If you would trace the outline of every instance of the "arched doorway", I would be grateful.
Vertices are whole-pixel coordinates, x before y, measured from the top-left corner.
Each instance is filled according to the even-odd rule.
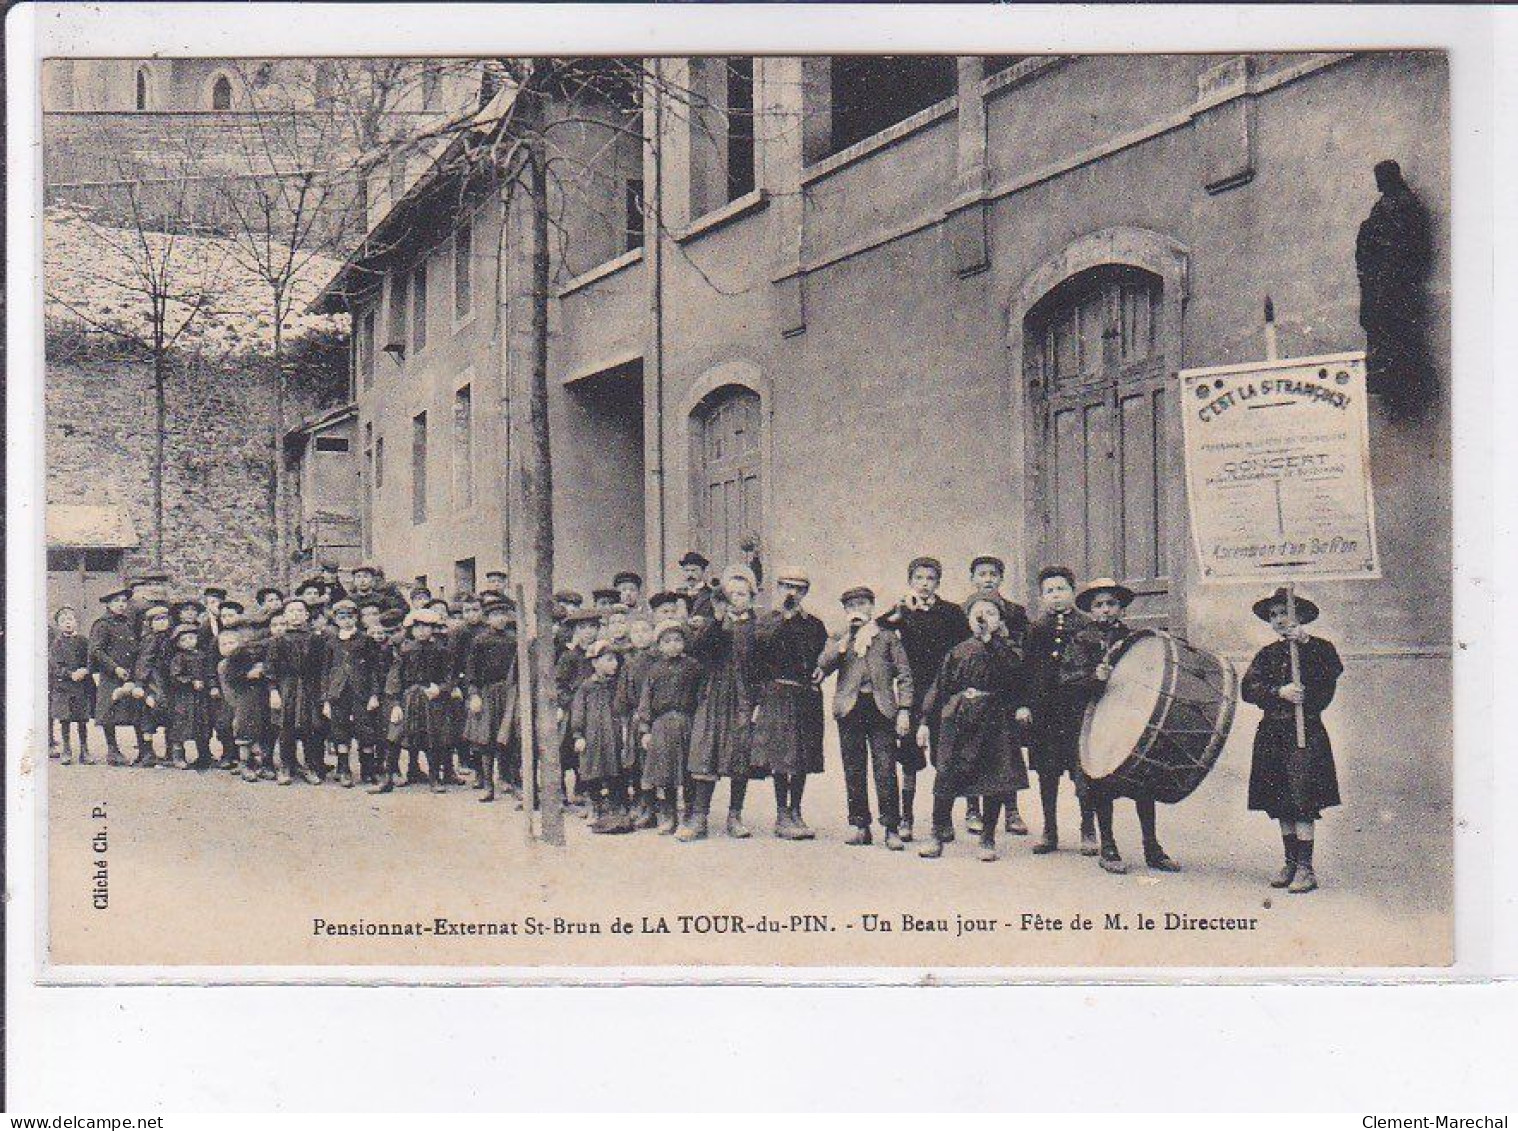
[[[698,545],[719,568],[742,557],[740,546],[746,537],[759,537],[763,528],[762,467],[763,463],[761,399],[757,391],[730,383],[714,390],[697,405],[691,419],[692,525]]]
[[[1165,282],[1159,275],[1132,265],[1103,264],[1082,269],[1047,291],[1024,315],[1022,363],[1032,425],[1031,442],[1036,444],[1033,510],[1038,521],[1039,561],[1069,565],[1081,579],[1112,574],[1138,593],[1130,618],[1139,623],[1169,623],[1173,614],[1172,577],[1179,568],[1173,478],[1181,472],[1171,453],[1173,402],[1167,374],[1176,360],[1168,357]]]

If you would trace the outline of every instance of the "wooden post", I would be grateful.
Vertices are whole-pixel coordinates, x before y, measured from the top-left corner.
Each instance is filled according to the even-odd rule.
[[[1274,306],[1271,297],[1267,294],[1264,305],[1264,330],[1265,356],[1267,360],[1273,361],[1278,359],[1277,331]]]
[[[1297,702],[1294,706],[1296,744],[1298,749],[1306,749],[1305,718],[1305,705]],[[1300,655],[1297,640],[1288,640],[1292,684],[1301,685]],[[1289,583],[1286,587],[1288,616],[1295,625],[1296,620],[1295,583]]]

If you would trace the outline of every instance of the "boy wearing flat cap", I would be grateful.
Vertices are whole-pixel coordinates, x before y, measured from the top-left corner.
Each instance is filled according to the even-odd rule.
[[[425,758],[433,793],[446,792],[443,770],[444,758],[453,741],[450,699],[454,676],[451,652],[438,635],[442,618],[432,609],[415,609],[406,617],[408,639],[398,648],[385,684],[386,696],[392,703],[388,738],[392,746],[386,782],[393,781],[399,747],[409,751],[412,770]],[[413,775],[408,770],[408,783]]]
[[[662,835],[673,835],[678,829],[680,792],[685,776],[692,721],[704,673],[701,664],[686,653],[690,630],[683,621],[663,620],[656,627],[657,656],[642,689],[634,715],[634,727],[643,751],[642,786],[655,794],[658,817],[657,831]]]
[[[271,641],[268,657],[269,674],[274,684],[270,707],[280,712],[279,746],[281,758],[278,783],[287,786],[296,774],[312,785],[324,781],[326,721],[322,714],[327,651],[325,638],[310,628],[307,605],[297,597],[285,602],[282,616],[286,630]],[[304,766],[297,759],[297,745],[301,748]]]
[[[781,839],[808,840],[816,835],[801,817],[801,804],[808,774],[823,773],[824,710],[822,694],[812,680],[817,658],[827,646],[828,634],[823,622],[802,607],[811,583],[804,569],[785,565],[775,574],[780,607],[758,617],[755,644],[761,683],[754,727],[754,765],[772,776],[776,800],[775,835]]]
[[[350,768],[353,755],[357,755],[360,780],[367,782],[373,777],[373,756],[374,736],[370,723],[386,672],[380,669],[384,656],[381,646],[359,628],[357,604],[345,596],[331,606],[335,629],[327,638],[321,708],[337,763],[337,780],[342,787],[351,787],[355,782]]]
[[[174,765],[180,768],[208,769],[213,764],[209,749],[214,701],[211,693],[217,682],[214,659],[202,649],[200,627],[193,623],[185,623],[172,630],[172,655],[168,662],[168,746]],[[189,743],[195,744],[196,756],[193,763],[188,762],[186,748]]]
[[[964,610],[957,604],[941,599],[938,595],[943,569],[941,561],[933,556],[920,556],[910,562],[907,570],[908,590],[895,606],[880,617],[881,624],[894,629],[900,637],[911,667],[915,688],[926,689],[933,684],[948,653],[971,634]],[[924,755],[913,736],[898,745],[898,767],[901,784],[901,819],[899,834],[904,843],[912,841],[914,833],[916,775],[927,765]],[[924,721],[919,702],[913,706],[912,736]]]
[[[1081,819],[1080,854],[1095,857],[1099,851],[1094,818],[1078,756],[1084,709],[1063,693],[1059,678],[1063,657],[1088,619],[1075,607],[1076,589],[1073,571],[1063,565],[1043,568],[1038,576],[1042,614],[1029,628],[1027,643],[1031,702],[1030,767],[1038,776],[1044,821],[1042,838],[1031,849],[1036,856],[1056,852],[1059,846],[1057,812],[1060,777],[1068,774],[1075,788]]]
[[[1110,659],[1114,649],[1132,633],[1121,617],[1134,598],[1134,592],[1114,579],[1105,577],[1092,580],[1076,597],[1076,605],[1091,621],[1080,629],[1063,659],[1060,675],[1061,687],[1070,698],[1072,709],[1081,711],[1104,694],[1112,672]],[[1113,804],[1116,797],[1127,796],[1134,801],[1141,828],[1145,860],[1151,870],[1179,873],[1181,866],[1168,856],[1157,839],[1156,801],[1152,794],[1088,779],[1087,791],[1095,815],[1100,840],[1099,863],[1103,870],[1120,875],[1128,871],[1116,844],[1113,823]]]
[[[99,600],[106,610],[91,626],[89,637],[89,655],[96,686],[94,717],[104,730],[108,765],[119,766],[127,764],[121,752],[117,732],[119,727],[135,727],[140,716],[142,691],[133,681],[133,670],[137,660],[138,640],[130,612],[131,589],[123,588],[103,595]]]
[[[486,598],[481,607],[486,625],[470,637],[463,669],[463,682],[466,692],[466,719],[462,737],[470,745],[478,766],[475,785],[483,790],[480,801],[489,803],[495,799],[497,763],[502,777],[512,783],[517,776],[510,755],[515,736],[515,718],[517,695],[517,638],[512,629],[513,606],[506,598],[497,595]]]
[[[155,750],[154,737],[159,731],[166,729],[169,719],[169,679],[168,672],[172,643],[170,636],[172,621],[170,610],[165,605],[153,605],[143,611],[143,632],[133,670],[133,682],[143,691],[142,706],[137,725],[139,749],[135,765],[139,767],[167,766],[172,763],[167,748],[161,761]]]
[[[872,844],[867,780],[872,767],[887,849],[901,851],[895,755],[898,738],[909,735],[915,691],[909,659],[894,629],[882,626],[874,619],[874,592],[862,585],[845,591],[840,598],[850,623],[846,629],[831,639],[817,659],[817,682],[838,671],[832,709],[838,726],[851,829],[844,843],[859,846]]]
[[[1332,642],[1306,632],[1304,626],[1319,617],[1316,603],[1283,587],[1252,605],[1255,615],[1268,623],[1280,639],[1262,648],[1253,659],[1241,683],[1241,697],[1264,712],[1254,739],[1248,793],[1248,809],[1263,811],[1280,825],[1286,863],[1270,884],[1296,895],[1318,888],[1313,859],[1315,824],[1324,809],[1341,804],[1332,747],[1321,717],[1334,698],[1344,666]],[[1297,743],[1297,708],[1301,708],[1305,744]]]

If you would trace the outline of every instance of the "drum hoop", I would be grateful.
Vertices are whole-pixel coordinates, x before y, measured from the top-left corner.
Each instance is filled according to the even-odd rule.
[[[1221,747],[1230,733],[1237,705],[1239,676],[1233,664],[1227,657],[1216,656],[1223,670],[1224,684],[1222,706],[1213,728],[1212,735],[1205,749],[1203,758],[1209,769],[1218,757]]]
[[[1111,773],[1116,774],[1135,754],[1146,753],[1153,748],[1154,737],[1159,731],[1155,719],[1156,712],[1160,713],[1160,724],[1168,716],[1170,704],[1174,698],[1173,693],[1178,665],[1175,660],[1176,648],[1174,638],[1159,629],[1143,628],[1133,631],[1109,650],[1104,661],[1113,667],[1139,639],[1149,636],[1160,637],[1166,645],[1168,686],[1164,694],[1163,711],[1160,703],[1156,703],[1137,744]],[[1082,722],[1079,750],[1089,748],[1091,731],[1096,710],[1101,701],[1099,697],[1087,705]]]

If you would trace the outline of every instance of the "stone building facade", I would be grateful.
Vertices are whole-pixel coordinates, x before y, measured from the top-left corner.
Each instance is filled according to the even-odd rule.
[[[850,60],[846,58],[662,59],[660,85],[689,97],[644,100],[644,152],[617,150],[575,196],[556,249],[549,349],[559,583],[587,587],[626,565],[665,581],[688,546],[725,561],[746,535],[758,535],[764,561],[805,564],[822,612],[852,583],[899,593],[907,559],[922,552],[944,558],[948,594],[962,593],[972,554],[1004,555],[1019,595],[1045,563],[1126,578],[1141,594],[1134,615],[1241,657],[1265,639],[1249,611],[1253,587],[1200,585],[1186,526],[1175,375],[1179,369],[1262,358],[1262,302],[1273,297],[1283,358],[1360,349],[1355,231],[1377,197],[1372,166],[1396,158],[1433,221],[1435,265],[1427,283],[1439,400],[1415,419],[1372,410],[1371,440],[1384,580],[1316,586],[1323,626],[1351,663],[1343,700],[1367,759],[1407,741],[1378,702],[1411,704],[1432,751],[1448,751],[1450,730],[1449,113],[1446,59],[1437,52]],[[461,215],[417,217],[404,200],[379,223],[408,236],[391,260],[350,262],[326,300],[353,313],[366,546],[391,574],[451,584],[504,559],[509,541],[507,394],[523,341],[509,303],[503,329],[496,300],[521,264],[500,263],[502,205],[487,195]],[[649,192],[648,239],[619,243],[607,222],[625,195]],[[1430,763],[1431,782],[1388,778],[1388,789],[1448,785],[1448,757]],[[426,317],[426,343],[415,342],[416,310]]]

